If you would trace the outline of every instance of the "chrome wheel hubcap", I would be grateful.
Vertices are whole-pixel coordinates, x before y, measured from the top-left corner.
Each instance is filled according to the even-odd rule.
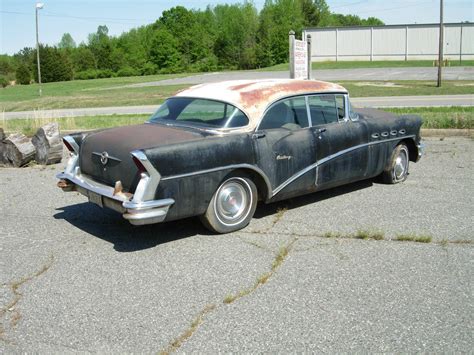
[[[223,184],[218,191],[215,202],[215,211],[216,209],[218,219],[224,224],[229,225],[236,224],[247,217],[251,204],[251,198],[250,188],[244,179],[236,178],[228,181]]]
[[[403,179],[406,174],[407,171],[408,159],[407,153],[405,149],[402,149],[396,159],[393,171],[395,179],[399,180]]]

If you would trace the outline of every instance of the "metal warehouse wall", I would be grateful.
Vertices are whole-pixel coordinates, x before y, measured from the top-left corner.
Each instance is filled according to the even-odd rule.
[[[312,40],[312,61],[338,61],[359,60],[363,61],[390,60],[434,60],[438,58],[439,35],[439,24],[420,24],[418,25],[392,25],[368,27],[311,28],[303,30],[303,40],[310,33]],[[444,25],[444,58],[451,60],[461,60],[474,59],[474,23],[449,23]]]

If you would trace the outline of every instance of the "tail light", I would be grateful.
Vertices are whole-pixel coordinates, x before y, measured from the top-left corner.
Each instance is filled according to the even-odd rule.
[[[145,168],[140,159],[133,155],[132,154],[132,159],[133,161],[137,167],[140,174],[146,172],[147,172],[146,168]]]
[[[75,151],[73,147],[68,141],[69,140],[67,140],[63,138],[63,142],[66,147],[71,153],[75,153]]]

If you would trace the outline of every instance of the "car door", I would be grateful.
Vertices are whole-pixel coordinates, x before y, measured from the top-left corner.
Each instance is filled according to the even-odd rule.
[[[312,131],[314,137],[317,163],[316,170],[316,185],[318,189],[328,188],[364,178],[367,174],[368,159],[367,130],[365,122],[350,119],[348,113],[347,95],[339,94],[322,94],[320,95],[313,95],[308,98],[309,109],[313,126]]]
[[[274,196],[278,195],[278,199],[287,197],[309,189],[314,188],[315,173],[314,168],[306,171],[315,161],[314,137],[309,123],[305,97],[295,97],[279,101],[272,105],[266,112],[253,136],[253,143],[257,158],[257,164],[267,175],[271,183]]]

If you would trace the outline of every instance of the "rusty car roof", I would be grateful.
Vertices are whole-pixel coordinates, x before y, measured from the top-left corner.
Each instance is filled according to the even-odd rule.
[[[249,126],[253,128],[257,125],[259,120],[267,107],[271,103],[288,96],[316,93],[339,92],[347,93],[347,89],[337,84],[322,81],[312,80],[280,79],[265,79],[263,80],[236,80],[219,82],[196,85],[179,92],[176,96],[209,99],[223,101],[231,104],[242,110],[248,115],[250,122]]]

